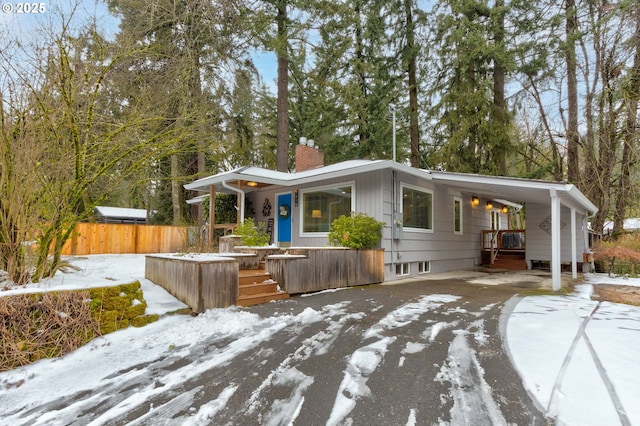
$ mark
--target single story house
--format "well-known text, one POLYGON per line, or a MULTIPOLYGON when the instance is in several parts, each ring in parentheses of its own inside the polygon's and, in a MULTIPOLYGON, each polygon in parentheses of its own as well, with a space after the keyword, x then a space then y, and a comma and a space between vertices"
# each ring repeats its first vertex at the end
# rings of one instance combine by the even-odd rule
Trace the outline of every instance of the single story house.
MULTIPOLYGON (((327 235, 332 221, 339 216, 354 212, 365 213, 385 223, 381 245, 385 253, 385 281, 428 273, 462 269, 489 263, 508 252, 521 254, 524 267, 531 268, 539 264, 550 265, 554 289, 560 289, 561 264, 570 265, 574 277, 583 258, 577 256, 589 251, 587 223, 598 209, 574 185, 560 182, 489 176, 418 169, 389 160, 353 160, 325 166, 323 153, 315 147, 301 144, 296 147, 296 171, 291 173, 275 171, 257 167, 244 167, 203 178, 186 185, 186 189, 214 195, 218 192, 237 193, 239 202, 239 221, 244 220, 244 206, 247 199, 251 200, 255 211, 255 221, 273 224, 273 243, 281 247, 322 247, 328 244, 327 235), (526 230, 514 220, 522 216, 522 208, 526 219, 526 230)), ((190 202, 199 202, 203 197, 198 197, 190 202)))

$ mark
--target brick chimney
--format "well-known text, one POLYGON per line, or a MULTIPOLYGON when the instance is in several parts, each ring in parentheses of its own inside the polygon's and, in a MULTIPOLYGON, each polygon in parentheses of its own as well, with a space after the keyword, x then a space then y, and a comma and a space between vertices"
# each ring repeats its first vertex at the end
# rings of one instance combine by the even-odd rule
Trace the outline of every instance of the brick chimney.
POLYGON ((311 169, 322 167, 324 166, 324 153, 316 147, 313 140, 308 140, 301 136, 300 143, 296 146, 295 155, 295 171, 300 172, 311 169))

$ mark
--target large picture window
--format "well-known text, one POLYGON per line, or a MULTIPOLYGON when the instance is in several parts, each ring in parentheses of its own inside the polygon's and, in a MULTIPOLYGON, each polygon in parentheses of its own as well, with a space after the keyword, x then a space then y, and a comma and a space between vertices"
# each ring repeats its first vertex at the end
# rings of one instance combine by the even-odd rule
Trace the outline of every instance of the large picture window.
POLYGON ((412 228, 429 231, 433 231, 433 192, 422 190, 408 186, 402 186, 402 204, 403 228, 412 228))
POLYGON ((302 192, 302 210, 303 214, 302 223, 302 233, 328 233, 332 222, 337 218, 342 215, 348 216, 354 210, 353 201, 353 184, 332 187, 316 188, 302 192))

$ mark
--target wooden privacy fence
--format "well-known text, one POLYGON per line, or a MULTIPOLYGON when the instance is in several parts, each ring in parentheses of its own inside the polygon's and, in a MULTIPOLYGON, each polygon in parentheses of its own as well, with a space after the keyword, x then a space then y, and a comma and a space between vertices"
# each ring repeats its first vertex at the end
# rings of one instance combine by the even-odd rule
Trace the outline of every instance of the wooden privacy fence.
POLYGON ((78 223, 72 235, 63 248, 63 255, 114 254, 135 253, 167 253, 179 251, 185 249, 188 244, 188 227, 152 225, 116 224, 88 223, 78 223))

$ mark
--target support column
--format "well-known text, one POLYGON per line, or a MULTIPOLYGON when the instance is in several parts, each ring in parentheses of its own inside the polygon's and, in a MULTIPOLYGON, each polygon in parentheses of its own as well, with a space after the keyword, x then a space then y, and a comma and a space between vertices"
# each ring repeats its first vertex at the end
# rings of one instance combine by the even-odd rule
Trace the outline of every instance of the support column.
POLYGON ((209 247, 213 247, 214 242, 215 220, 215 203, 216 193, 214 185, 210 185, 209 197, 209 220, 208 229, 207 242, 209 247))
POLYGON ((244 222, 244 212, 245 196, 244 192, 238 192, 237 197, 237 204, 238 208, 237 215, 237 223, 239 224, 244 222))
POLYGON ((555 190, 551 189, 550 191, 551 201, 551 260, 552 288, 555 292, 561 289, 561 246, 560 223, 560 200, 555 190))
POLYGON ((572 278, 575 279, 577 278, 577 242, 576 219, 576 210, 573 208, 571 208, 571 239, 572 261, 572 278))

